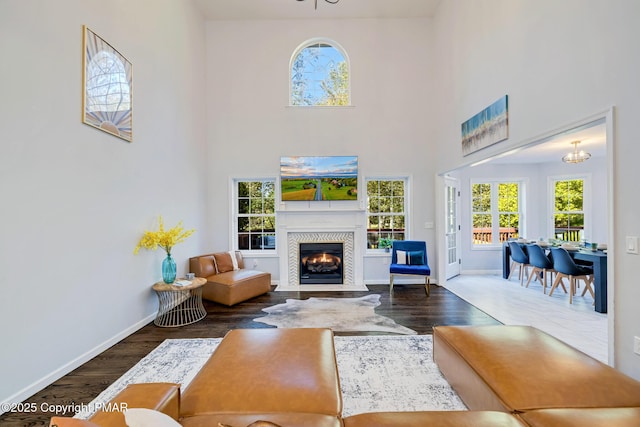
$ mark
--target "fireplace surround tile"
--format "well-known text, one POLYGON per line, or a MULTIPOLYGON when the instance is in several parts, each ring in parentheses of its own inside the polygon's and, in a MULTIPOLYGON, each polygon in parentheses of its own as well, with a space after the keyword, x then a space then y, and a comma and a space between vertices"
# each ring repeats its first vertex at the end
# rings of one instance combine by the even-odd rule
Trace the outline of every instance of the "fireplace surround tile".
MULTIPOLYGON (((354 284, 354 232, 291 232, 287 233, 288 261, 288 283, 299 285, 299 249, 300 243, 343 243, 343 285, 348 286, 354 284)), ((300 285, 304 287, 309 285, 300 285)))

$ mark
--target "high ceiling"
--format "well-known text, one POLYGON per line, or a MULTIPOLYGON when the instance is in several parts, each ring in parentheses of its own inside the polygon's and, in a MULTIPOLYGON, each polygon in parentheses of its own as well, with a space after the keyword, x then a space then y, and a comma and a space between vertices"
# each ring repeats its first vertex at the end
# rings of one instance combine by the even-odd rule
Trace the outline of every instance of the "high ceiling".
MULTIPOLYGON (((332 4, 324 0, 317 0, 317 9, 315 9, 316 0, 193 0, 207 20, 272 20, 295 19, 340 19, 433 17, 437 12, 438 7, 443 0, 339 0, 337 4, 332 4)), ((593 157, 606 156, 606 141, 604 124, 587 129, 583 129, 575 134, 561 134, 545 142, 519 151, 508 156, 502 156, 492 160, 492 163, 542 163, 556 161, 573 149, 570 141, 581 140, 580 148, 591 153, 593 157)))
POLYGON ((205 16, 207 20, 217 20, 310 19, 347 19, 370 18, 402 18, 431 17, 435 15, 438 6, 442 0, 341 0, 336 4, 331 4, 324 0, 317 0, 317 11, 315 7, 315 0, 194 0, 205 16))

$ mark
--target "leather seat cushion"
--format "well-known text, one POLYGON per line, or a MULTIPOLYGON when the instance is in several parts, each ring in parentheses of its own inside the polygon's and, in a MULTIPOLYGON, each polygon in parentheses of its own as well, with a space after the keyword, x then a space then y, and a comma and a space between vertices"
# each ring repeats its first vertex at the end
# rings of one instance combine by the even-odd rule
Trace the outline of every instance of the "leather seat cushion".
POLYGON ((434 327, 434 357, 441 371, 469 408, 479 410, 526 411, 543 408, 640 407, 640 383, 603 363, 594 359, 553 337, 533 327, 500 325, 496 326, 444 326, 434 327))
POLYGON ((203 287, 202 295, 204 299, 230 306, 268 292, 271 290, 271 273, 252 270, 241 269, 207 277, 207 282, 203 287))
POLYGON ((258 278, 270 278, 270 273, 255 270, 242 269, 238 270, 234 270, 223 273, 218 274, 207 277, 207 281, 229 286, 234 286, 245 281, 252 280, 258 278))
POLYGON ((605 426, 628 427, 635 427, 640 426, 640 408, 590 408, 588 409, 555 409, 537 410, 518 415, 531 427, 598 427, 605 426))
POLYGON ((211 413, 246 414, 277 413, 308 413, 339 417, 342 410, 342 401, 334 349, 333 332, 329 329, 302 328, 301 329, 239 329, 230 331, 225 337, 201 370, 183 392, 181 416, 186 417, 211 413))
POLYGON ((244 413, 238 414, 220 413, 195 416, 184 418, 180 421, 183 427, 216 427, 219 423, 234 427, 245 427, 257 421, 268 421, 283 427, 295 426, 298 427, 343 427, 339 417, 319 414, 299 413, 244 413))
POLYGON ((511 415, 503 412, 489 411, 429 411, 425 412, 390 412, 368 413, 351 416, 344 419, 344 427, 423 427, 427 426, 450 427, 522 427, 524 424, 511 415))

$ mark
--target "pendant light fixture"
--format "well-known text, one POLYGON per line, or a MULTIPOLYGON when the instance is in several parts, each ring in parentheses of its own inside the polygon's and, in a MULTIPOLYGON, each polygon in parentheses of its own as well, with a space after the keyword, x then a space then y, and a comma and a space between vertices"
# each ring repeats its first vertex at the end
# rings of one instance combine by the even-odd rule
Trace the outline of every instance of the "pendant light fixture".
POLYGON ((570 143, 574 145, 574 150, 563 157, 562 161, 566 163, 579 163, 589 159, 591 156, 591 154, 582 150, 578 150, 578 146, 581 141, 574 141, 570 143))
MULTIPOLYGON (((326 2, 332 4, 336 4, 340 1, 338 0, 323 0, 326 2)), ((318 0, 315 0, 315 8, 317 11, 318 1, 318 0)), ((296 0, 299 1, 305 1, 303 0, 296 0)))

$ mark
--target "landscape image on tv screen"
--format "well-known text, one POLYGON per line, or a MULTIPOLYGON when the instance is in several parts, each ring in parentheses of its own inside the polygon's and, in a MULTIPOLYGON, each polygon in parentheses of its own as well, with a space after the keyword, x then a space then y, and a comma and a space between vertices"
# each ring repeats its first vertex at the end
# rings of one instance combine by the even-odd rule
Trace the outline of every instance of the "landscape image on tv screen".
POLYGON ((306 201, 357 200, 358 160, 357 156, 294 156, 294 157, 281 157, 281 192, 283 201, 306 201))

